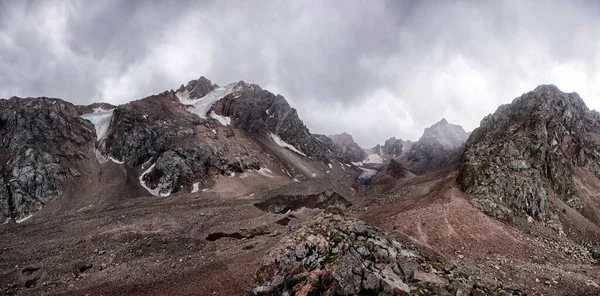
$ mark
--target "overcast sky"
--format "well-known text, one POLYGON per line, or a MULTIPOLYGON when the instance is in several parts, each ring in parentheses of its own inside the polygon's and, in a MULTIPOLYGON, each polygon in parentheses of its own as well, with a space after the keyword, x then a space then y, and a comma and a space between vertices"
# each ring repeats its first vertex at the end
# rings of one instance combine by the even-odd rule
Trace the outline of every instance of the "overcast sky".
POLYGON ((477 127, 482 117, 540 84, 551 83, 568 92, 577 91, 591 109, 600 109, 600 3, 596 1, 379 1, 258 1, 76 1, 39 1, 1 0, 0 5, 0 97, 21 96, 40 96, 59 97, 78 104, 97 102, 124 103, 177 87, 203 75, 220 85, 239 80, 258 84, 263 88, 285 96, 312 132, 325 134, 349 132, 362 147, 370 147, 392 136, 416 140, 426 128, 444 117, 450 122, 462 125, 468 131, 477 127))

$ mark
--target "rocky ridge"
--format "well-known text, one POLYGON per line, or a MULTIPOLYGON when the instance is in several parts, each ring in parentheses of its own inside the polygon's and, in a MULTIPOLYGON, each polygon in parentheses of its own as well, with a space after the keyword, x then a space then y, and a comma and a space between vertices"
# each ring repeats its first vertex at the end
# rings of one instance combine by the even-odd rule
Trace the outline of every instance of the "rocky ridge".
POLYGON ((582 216, 597 226, 600 222, 597 215, 599 207, 598 196, 590 189, 598 185, 600 176, 600 114, 588 109, 580 97, 575 93, 563 93, 554 85, 541 85, 532 91, 524 94, 509 104, 500 106, 494 114, 486 116, 467 142, 461 165, 458 181, 464 191, 472 195, 474 203, 483 211, 493 216, 505 219, 520 217, 540 221, 562 233, 566 215, 582 216), (572 212, 566 208, 574 209, 578 212, 572 212))

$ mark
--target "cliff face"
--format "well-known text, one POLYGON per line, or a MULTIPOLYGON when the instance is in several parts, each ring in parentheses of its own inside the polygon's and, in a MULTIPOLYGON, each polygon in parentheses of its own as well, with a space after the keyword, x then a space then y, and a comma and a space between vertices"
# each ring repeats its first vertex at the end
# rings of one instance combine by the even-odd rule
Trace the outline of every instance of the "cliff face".
POLYGON ((596 225, 600 225, 598 214, 599 196, 589 190, 600 182, 600 115, 596 112, 590 111, 576 93, 564 93, 552 85, 541 85, 534 90, 523 95, 509 104, 499 107, 496 112, 484 118, 468 140, 462 161, 458 181, 463 190, 471 194, 476 205, 488 214, 503 218, 514 216, 528 216, 540 220, 561 232, 562 227, 559 215, 558 206, 563 203, 576 210, 596 225))
POLYGON ((14 97, 8 100, 0 100, 0 209, 2 213, 0 222, 13 218, 17 220, 30 215, 43 207, 52 198, 62 192, 60 183, 68 178, 79 177, 79 172, 70 168, 70 163, 76 162, 86 158, 87 153, 92 151, 94 143, 94 129, 91 123, 78 117, 79 111, 73 104, 57 99, 44 98, 34 99, 23 99, 14 97))
POLYGON ((367 155, 363 149, 356 143, 354 141, 352 136, 346 133, 331 135, 329 137, 338 152, 340 156, 349 162, 359 162, 365 159, 367 155))

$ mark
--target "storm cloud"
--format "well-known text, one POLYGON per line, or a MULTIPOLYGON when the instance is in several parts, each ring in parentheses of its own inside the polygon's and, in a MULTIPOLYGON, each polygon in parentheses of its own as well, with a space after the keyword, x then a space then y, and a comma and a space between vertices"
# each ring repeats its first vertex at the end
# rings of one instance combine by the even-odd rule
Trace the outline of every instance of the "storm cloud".
POLYGON ((41 96, 58 97, 79 104, 101 101, 119 104, 171 89, 203 75, 219 85, 244 80, 286 97, 312 132, 326 134, 349 132, 363 147, 370 147, 392 136, 416 140, 426 127, 444 118, 469 130, 476 128, 483 116, 540 84, 551 83, 568 92, 577 91, 591 109, 600 109, 600 3, 596 1, 256 1, 14 1, 0 1, 0 97, 21 96, 41 96))

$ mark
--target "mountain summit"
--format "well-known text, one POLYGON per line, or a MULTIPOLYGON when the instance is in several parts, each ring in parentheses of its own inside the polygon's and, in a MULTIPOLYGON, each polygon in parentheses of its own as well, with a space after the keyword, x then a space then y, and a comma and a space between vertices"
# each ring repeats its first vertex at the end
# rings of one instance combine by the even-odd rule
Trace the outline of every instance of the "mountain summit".
POLYGON ((470 135, 459 125, 451 124, 444 118, 432 126, 425 129, 423 134, 419 140, 422 142, 437 143, 447 148, 454 148, 464 144, 467 139, 470 135))

